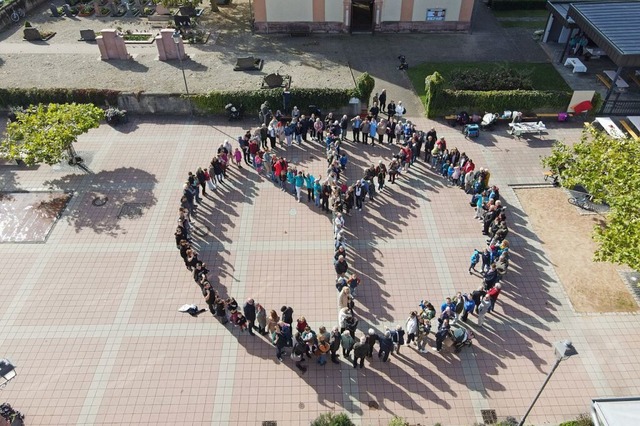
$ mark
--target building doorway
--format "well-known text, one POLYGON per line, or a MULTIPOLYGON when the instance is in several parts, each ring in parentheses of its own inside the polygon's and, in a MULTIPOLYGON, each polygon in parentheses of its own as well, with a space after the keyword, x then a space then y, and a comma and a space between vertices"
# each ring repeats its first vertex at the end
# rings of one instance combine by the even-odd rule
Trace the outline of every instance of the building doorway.
POLYGON ((371 33, 373 30, 373 13, 374 5, 373 0, 352 0, 351 15, 351 33, 371 33))

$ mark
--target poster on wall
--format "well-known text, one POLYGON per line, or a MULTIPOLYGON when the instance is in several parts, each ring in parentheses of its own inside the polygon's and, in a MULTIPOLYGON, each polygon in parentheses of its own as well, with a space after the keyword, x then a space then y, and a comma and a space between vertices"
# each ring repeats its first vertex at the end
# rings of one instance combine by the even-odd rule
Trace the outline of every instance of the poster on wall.
POLYGON ((427 9, 426 20, 429 21, 444 21, 445 19, 446 13, 446 9, 427 9))

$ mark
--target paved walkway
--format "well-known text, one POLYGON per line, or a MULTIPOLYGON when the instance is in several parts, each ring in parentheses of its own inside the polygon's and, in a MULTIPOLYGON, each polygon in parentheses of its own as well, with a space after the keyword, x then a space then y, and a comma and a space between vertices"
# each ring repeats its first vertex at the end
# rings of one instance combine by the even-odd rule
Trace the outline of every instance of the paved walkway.
MULTIPOLYGON (((224 122, 190 120, 177 122, 164 118, 133 121, 119 130, 104 125, 81 138, 77 148, 94 174, 80 174, 67 166, 41 167, 28 170, 1 166, 0 175, 4 188, 74 190, 74 197, 45 244, 0 244, 3 304, 0 308, 0 346, 18 367, 18 377, 4 392, 5 398, 28 415, 29 424, 258 424, 265 420, 277 420, 279 425, 301 425, 327 411, 348 411, 359 424, 384 424, 393 415, 402 415, 413 423, 467 425, 481 420, 480 409, 496 409, 499 418, 522 415, 553 361, 552 342, 569 337, 581 354, 562 364, 529 419, 536 424, 553 424, 587 411, 590 397, 638 394, 638 317, 574 315, 553 270, 508 183, 541 182, 538 158, 548 152, 553 139, 576 140, 579 129, 571 125, 551 126, 550 136, 540 141, 517 141, 500 130, 467 142, 457 130, 416 117, 421 129, 435 124, 451 145, 469 153, 479 166, 488 166, 509 207, 513 263, 497 312, 477 334, 475 345, 459 354, 420 354, 407 347, 387 365, 375 359, 362 370, 354 370, 347 364, 312 367, 301 377, 288 358, 282 366, 274 362, 274 349, 264 340, 229 331, 206 313, 195 319, 176 311, 182 303, 203 303, 172 242, 176 206, 185 173, 206 162, 220 141, 243 131, 224 122), (143 215, 136 219, 117 217, 125 203, 144 204, 143 215), (96 195, 106 195, 110 201, 101 208, 90 204, 96 195)), ((456 290, 468 291, 478 285, 480 278, 466 274, 469 253, 484 242, 463 192, 447 186, 421 163, 407 177, 348 219, 350 264, 364 277, 356 308, 363 330, 401 324, 422 298, 439 301, 456 290)), ((332 235, 328 217, 305 203, 299 204, 248 169, 231 171, 231 178, 201 210, 196 241, 201 254, 219 278, 221 291, 241 299, 250 295, 271 310, 287 303, 314 326, 335 324, 336 299, 331 260, 332 235)), ((393 154, 389 147, 346 146, 352 158, 347 175, 352 182, 366 164, 393 154)), ((315 145, 287 149, 286 157, 317 175, 323 173, 322 151, 315 145)))
MULTIPOLYGON (((93 173, 84 175, 66 165, 25 169, 0 164, 0 186, 5 190, 74 190, 73 198, 45 244, 0 244, 0 294, 0 348, 18 367, 18 376, 2 395, 27 416, 28 424, 172 424, 257 425, 266 420, 298 426, 328 411, 349 412, 358 424, 385 424, 395 414, 419 424, 469 425, 481 421, 481 409, 495 409, 499 418, 522 415, 553 362, 552 342, 570 337, 581 355, 562 363, 528 420, 535 424, 554 424, 587 411, 591 397, 640 394, 638 359, 638 316, 577 315, 573 312, 540 241, 508 184, 541 182, 540 156, 549 152, 552 140, 577 141, 579 125, 548 123, 551 133, 543 140, 515 140, 500 129, 469 142, 458 131, 419 116, 419 106, 402 74, 394 70, 396 52, 411 52, 412 62, 461 58, 516 60, 536 57, 540 51, 516 47, 483 17, 474 24, 474 35, 393 36, 285 39, 286 46, 309 43, 313 54, 350 63, 355 70, 370 70, 392 98, 403 99, 420 129, 434 126, 451 144, 468 153, 479 166, 489 167, 509 207, 513 261, 497 311, 477 333, 475 345, 458 354, 420 354, 406 347, 386 365, 375 359, 363 370, 354 370, 347 364, 314 366, 301 377, 289 359, 277 365, 273 348, 261 338, 251 338, 221 326, 206 313, 195 319, 176 311, 184 303, 202 303, 200 293, 183 266, 172 240, 177 202, 186 172, 206 164, 221 140, 239 135, 244 129, 211 119, 135 118, 123 128, 102 127, 82 137, 76 147, 93 173), (141 208, 140 218, 118 217, 127 206, 141 208), (371 39, 386 53, 372 60, 371 39), (96 196, 107 196, 110 202, 98 208, 91 203, 96 196)), ((401 324, 422 298, 438 302, 456 290, 469 291, 480 283, 466 272, 469 254, 484 241, 464 193, 447 185, 420 163, 408 175, 348 219, 349 261, 363 279, 356 306, 363 330, 401 324)), ((271 310, 287 303, 315 327, 336 323, 336 305, 329 219, 316 209, 281 192, 249 170, 232 171, 231 178, 201 210, 197 235, 198 250, 219 279, 220 290, 239 299, 251 296, 271 310)), ((97 61, 92 53, 16 54, 13 36, 0 43, 1 73, 12 73, 44 57, 52 84, 64 84, 58 62, 97 61)), ((361 176, 363 167, 393 154, 389 147, 347 146, 352 159, 346 175, 350 182, 361 176)), ((140 87, 180 90, 180 80, 161 73, 151 54, 141 53, 135 60, 148 66, 140 87)), ((318 175, 324 172, 323 152, 316 146, 305 145, 286 150, 286 158, 318 175)), ((225 80, 205 78, 197 70, 189 75, 199 87, 225 80)), ((15 83, 29 85, 29 73, 21 72, 15 83)), ((263 50, 271 58, 279 55, 277 46, 263 50)), ((316 76, 308 65, 299 80, 316 76)), ((129 88, 116 71, 117 88, 129 88)), ((110 71, 91 69, 91 79, 110 71)), ((74 76, 81 82, 90 74, 74 76)))

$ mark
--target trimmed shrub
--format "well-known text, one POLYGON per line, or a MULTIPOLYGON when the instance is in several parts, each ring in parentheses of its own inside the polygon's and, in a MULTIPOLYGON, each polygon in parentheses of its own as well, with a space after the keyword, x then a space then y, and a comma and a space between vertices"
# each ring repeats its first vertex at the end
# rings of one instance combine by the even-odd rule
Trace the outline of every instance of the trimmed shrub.
POLYGON ((561 423, 559 426, 593 426, 593 422, 591 417, 587 414, 581 414, 574 420, 573 420, 566 422, 561 423))
POLYGON ((359 98, 364 104, 368 105, 369 100, 372 92, 375 86, 375 80, 366 72, 361 74, 356 81, 356 91, 355 96, 359 98))
MULTIPOLYGON (((189 96, 196 108, 202 113, 220 114, 225 112, 224 108, 229 102, 237 106, 242 104, 247 112, 258 111, 264 100, 268 101, 274 110, 278 109, 276 105, 282 105, 283 101, 282 97, 283 89, 245 91, 213 92, 206 94, 189 96)), ((314 105, 323 110, 337 109, 348 105, 349 99, 356 95, 355 90, 333 89, 291 89, 291 106, 297 106, 305 114, 309 105, 314 105)))
POLYGON ((492 91, 479 91, 443 89, 444 82, 441 76, 437 72, 425 79, 426 99, 425 97, 427 116, 430 118, 462 110, 473 112, 484 112, 488 111, 497 112, 505 110, 531 111, 548 109, 559 111, 566 108, 571 98, 570 92, 524 90, 492 91))
POLYGON ((347 415, 343 413, 336 415, 329 413, 325 413, 316 418, 311 424, 311 426, 354 426, 354 424, 347 415))
POLYGON ((46 89, 32 88, 28 89, 18 88, 0 88, 0 107, 20 106, 25 107, 31 105, 55 103, 60 104, 72 103, 93 104, 98 106, 117 105, 118 96, 119 92, 113 90, 91 89, 46 89))
POLYGON ((525 72, 505 67, 499 67, 490 71, 478 69, 458 69, 454 70, 448 82, 449 86, 454 89, 459 90, 490 91, 495 90, 533 90, 533 85, 530 76, 525 72))

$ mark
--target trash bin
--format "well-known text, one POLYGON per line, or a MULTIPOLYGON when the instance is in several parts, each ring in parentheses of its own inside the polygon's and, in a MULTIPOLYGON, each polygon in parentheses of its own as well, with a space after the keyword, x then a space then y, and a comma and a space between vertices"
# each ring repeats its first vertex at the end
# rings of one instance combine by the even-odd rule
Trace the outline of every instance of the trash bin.
POLYGON ((351 116, 359 115, 361 110, 361 103, 359 99, 355 97, 354 97, 349 100, 349 112, 351 116))

